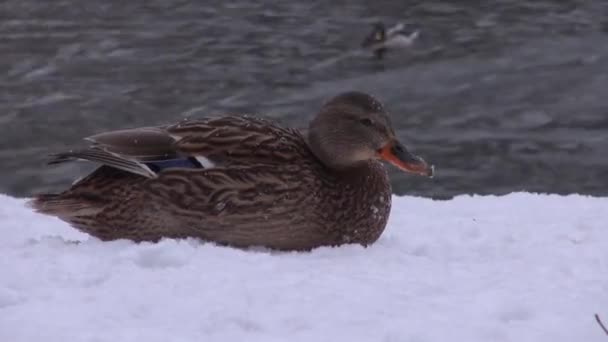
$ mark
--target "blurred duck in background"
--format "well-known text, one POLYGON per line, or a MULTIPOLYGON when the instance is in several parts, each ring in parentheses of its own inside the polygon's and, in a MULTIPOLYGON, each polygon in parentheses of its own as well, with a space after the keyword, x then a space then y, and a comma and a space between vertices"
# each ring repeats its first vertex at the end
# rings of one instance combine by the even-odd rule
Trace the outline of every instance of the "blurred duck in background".
POLYGON ((371 51, 377 59, 381 60, 388 51, 408 47, 416 40, 419 34, 418 30, 411 33, 409 35, 405 33, 403 24, 399 23, 388 29, 385 26, 383 22, 375 22, 372 26, 372 30, 368 36, 363 41, 361 45, 363 49, 371 51))

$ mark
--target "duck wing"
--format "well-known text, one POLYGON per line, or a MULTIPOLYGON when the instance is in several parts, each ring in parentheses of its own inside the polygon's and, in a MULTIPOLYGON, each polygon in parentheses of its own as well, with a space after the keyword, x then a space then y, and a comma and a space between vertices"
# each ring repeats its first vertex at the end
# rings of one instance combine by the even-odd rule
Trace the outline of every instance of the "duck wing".
POLYGON ((85 148, 73 150, 52 155, 49 164, 56 164, 76 160, 84 160, 95 162, 149 178, 156 178, 156 173, 153 167, 155 161, 179 159, 176 151, 173 147, 174 141, 169 135, 160 128, 150 127, 114 131, 103 133, 84 138, 92 144, 85 148))
POLYGON ((147 127, 107 132, 84 138, 92 144, 85 148, 59 153, 51 156, 50 165, 79 159, 95 162, 149 178, 155 178, 158 173, 168 168, 212 168, 218 166, 264 164, 273 164, 292 161, 303 153, 308 153, 305 141, 297 130, 283 128, 268 120, 242 116, 232 116, 220 118, 189 120, 163 127, 147 127))
POLYGON ((294 161, 305 155, 310 157, 310 152, 304 138, 298 130, 283 127, 272 121, 256 117, 242 116, 228 116, 223 118, 185 121, 168 127, 165 129, 176 141, 175 145, 180 154, 206 159, 215 166, 241 165, 245 166, 257 164, 274 165, 294 161))

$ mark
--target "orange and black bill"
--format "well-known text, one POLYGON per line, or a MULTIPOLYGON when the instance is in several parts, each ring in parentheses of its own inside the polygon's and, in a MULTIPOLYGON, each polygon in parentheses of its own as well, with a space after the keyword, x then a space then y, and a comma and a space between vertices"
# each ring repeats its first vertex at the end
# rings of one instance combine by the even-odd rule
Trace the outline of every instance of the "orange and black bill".
POLYGON ((391 141, 378 151, 380 158, 390 163, 404 171, 430 177, 433 177, 434 173, 434 166, 427 164, 422 158, 415 155, 408 151, 402 144, 397 141, 391 141))

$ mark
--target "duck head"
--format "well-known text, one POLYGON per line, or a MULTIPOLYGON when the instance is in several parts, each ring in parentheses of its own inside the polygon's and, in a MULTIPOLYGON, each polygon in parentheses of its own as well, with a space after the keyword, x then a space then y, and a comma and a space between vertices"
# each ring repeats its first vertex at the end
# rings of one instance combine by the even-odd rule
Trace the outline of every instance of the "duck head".
POLYGON ((388 52, 388 49, 403 48, 410 47, 418 37, 419 33, 417 30, 409 34, 405 34, 405 27, 403 23, 398 23, 392 27, 388 28, 381 22, 377 22, 372 24, 372 30, 361 43, 361 48, 372 51, 377 59, 383 59, 384 55, 388 52))
POLYGON ((365 48, 371 47, 371 46, 380 44, 386 40, 386 30, 385 25, 381 22, 376 22, 372 24, 372 29, 370 33, 365 37, 361 44, 362 47, 365 48))
POLYGON ((404 171, 431 177, 433 176, 433 167, 428 164, 421 158, 410 152, 396 137, 389 117, 382 104, 372 96, 361 92, 347 92, 334 97, 324 104, 317 116, 311 121, 308 134, 308 140, 312 151, 326 166, 336 169, 343 169, 355 166, 366 161, 376 159, 385 161, 404 171))

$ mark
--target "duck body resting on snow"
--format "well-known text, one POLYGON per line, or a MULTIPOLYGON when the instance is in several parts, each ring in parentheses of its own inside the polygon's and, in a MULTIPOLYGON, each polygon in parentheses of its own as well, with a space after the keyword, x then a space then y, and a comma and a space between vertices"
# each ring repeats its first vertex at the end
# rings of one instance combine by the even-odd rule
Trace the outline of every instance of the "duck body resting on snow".
POLYGON ((308 250, 321 246, 334 246, 348 243, 371 244, 377 240, 385 228, 391 207, 391 186, 382 159, 405 171, 432 177, 433 169, 422 159, 409 152, 396 138, 388 116, 380 102, 366 93, 346 92, 328 101, 310 123, 307 137, 297 130, 280 126, 272 121, 246 116, 231 116, 183 121, 172 125, 131 129, 102 133, 85 139, 92 143, 88 147, 54 155, 51 164, 77 160, 88 160, 102 165, 62 193, 37 195, 29 204, 39 212, 58 217, 78 229, 102 240, 128 239, 136 241, 157 241, 163 238, 196 238, 220 244, 243 248, 258 246, 281 250, 308 250))

